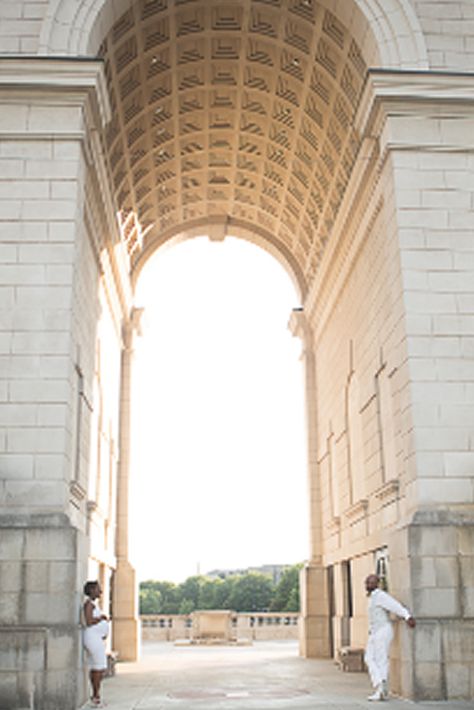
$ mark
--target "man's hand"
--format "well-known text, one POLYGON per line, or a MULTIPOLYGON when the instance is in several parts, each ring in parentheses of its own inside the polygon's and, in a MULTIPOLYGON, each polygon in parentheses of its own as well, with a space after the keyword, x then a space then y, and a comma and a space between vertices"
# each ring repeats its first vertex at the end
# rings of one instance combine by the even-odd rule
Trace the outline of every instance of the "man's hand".
POLYGON ((407 625, 411 628, 415 628, 416 624, 416 620, 412 617, 409 617, 406 621, 407 625))

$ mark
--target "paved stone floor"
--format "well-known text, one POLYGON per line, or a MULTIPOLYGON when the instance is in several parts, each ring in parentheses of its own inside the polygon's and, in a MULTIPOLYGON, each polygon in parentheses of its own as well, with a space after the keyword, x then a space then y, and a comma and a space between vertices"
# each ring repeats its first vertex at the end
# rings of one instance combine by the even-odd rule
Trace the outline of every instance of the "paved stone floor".
POLYGON ((472 703, 455 702, 414 704, 403 700, 391 699, 383 704, 368 702, 366 698, 370 690, 367 675, 357 673, 343 673, 330 661, 308 660, 298 657, 296 642, 261 642, 245 647, 178 647, 164 643, 148 643, 144 645, 141 662, 131 664, 118 664, 116 677, 104 680, 103 694, 108 710, 354 710, 378 707, 395 710, 405 709, 472 710, 472 703))

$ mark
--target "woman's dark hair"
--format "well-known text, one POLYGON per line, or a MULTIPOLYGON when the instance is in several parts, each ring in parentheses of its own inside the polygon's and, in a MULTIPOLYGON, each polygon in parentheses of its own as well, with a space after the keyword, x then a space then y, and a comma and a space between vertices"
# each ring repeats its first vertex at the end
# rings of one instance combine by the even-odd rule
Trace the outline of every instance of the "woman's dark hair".
POLYGON ((86 596, 90 596, 94 589, 99 583, 98 580, 94 580, 96 581, 87 581, 84 586, 83 591, 86 596))

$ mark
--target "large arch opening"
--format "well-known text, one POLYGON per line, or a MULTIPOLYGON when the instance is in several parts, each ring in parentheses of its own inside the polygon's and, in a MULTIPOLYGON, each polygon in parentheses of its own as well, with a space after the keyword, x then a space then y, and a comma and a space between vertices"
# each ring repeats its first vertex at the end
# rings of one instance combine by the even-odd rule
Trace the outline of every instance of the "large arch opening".
POLYGON ((290 311, 298 304, 296 291, 281 267, 258 248, 230 236, 223 244, 210 242, 207 237, 198 237, 157 253, 142 272, 136 288, 136 300, 145 307, 143 336, 136 341, 134 360, 134 394, 132 429, 132 535, 139 578, 183 582, 186 577, 218 569, 226 571, 275 564, 294 564, 306 561, 308 542, 303 388, 299 345, 286 328, 290 311))

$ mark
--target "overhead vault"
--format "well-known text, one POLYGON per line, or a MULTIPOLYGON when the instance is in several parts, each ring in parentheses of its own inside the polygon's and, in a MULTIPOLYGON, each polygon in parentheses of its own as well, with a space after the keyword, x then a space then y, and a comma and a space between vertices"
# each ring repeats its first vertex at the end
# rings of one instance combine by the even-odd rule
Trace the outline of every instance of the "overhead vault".
POLYGON ((113 116, 105 137, 114 192, 119 207, 133 264, 175 234, 219 224, 223 237, 231 227, 253 233, 260 244, 283 256, 303 295, 316 272, 340 206, 361 143, 353 124, 367 71, 363 48, 334 14, 314 0, 244 0, 235 3, 181 2, 172 4, 162 0, 136 2, 115 23, 101 45, 113 116))

